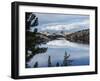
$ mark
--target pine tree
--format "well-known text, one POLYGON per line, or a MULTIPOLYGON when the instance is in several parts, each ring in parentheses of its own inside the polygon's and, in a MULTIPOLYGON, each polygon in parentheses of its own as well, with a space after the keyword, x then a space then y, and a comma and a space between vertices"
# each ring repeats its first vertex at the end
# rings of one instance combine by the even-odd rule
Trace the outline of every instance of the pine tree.
POLYGON ((34 68, 38 67, 38 63, 37 61, 34 65, 34 68))
POLYGON ((63 66, 67 66, 70 65, 70 59, 69 61, 70 54, 69 56, 65 50, 64 62, 63 60, 63 66))
MULTIPOLYGON (((26 13, 25 18, 25 20, 26 30, 29 30, 30 28, 34 23, 31 22, 35 19, 36 15, 31 13, 26 13)), ((38 22, 38 21, 37 20, 37 22, 38 22)), ((38 25, 38 24, 37 23, 37 25, 38 25)))
POLYGON ((59 66, 59 62, 57 62, 56 66, 59 66))
MULTIPOLYGON (((26 33, 26 49, 25 47, 26 51, 26 62, 30 60, 33 56, 39 53, 43 53, 46 52, 47 48, 43 48, 42 46, 40 49, 39 45, 40 45, 44 42, 41 41, 41 37, 39 35, 37 27, 36 29, 35 27, 38 26, 39 22, 38 23, 38 18, 35 14, 31 13, 26 13, 25 18, 27 19, 25 19, 26 33), (34 27, 34 32, 33 30, 33 32, 29 31, 31 27, 34 27), (28 51, 31 51, 32 53, 33 54, 28 54, 28 51)), ((26 66, 27 68, 27 65, 26 66)))
POLYGON ((48 67, 51 67, 51 57, 49 55, 48 60, 48 67))
POLYGON ((31 26, 36 26, 40 23, 38 23, 38 18, 35 18, 34 22, 31 23, 31 26))

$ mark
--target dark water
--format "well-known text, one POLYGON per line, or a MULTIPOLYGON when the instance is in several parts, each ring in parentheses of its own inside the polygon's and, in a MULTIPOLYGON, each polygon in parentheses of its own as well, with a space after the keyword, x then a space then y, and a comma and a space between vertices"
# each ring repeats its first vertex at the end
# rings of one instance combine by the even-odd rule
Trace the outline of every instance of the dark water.
POLYGON ((50 41, 46 44, 40 46, 43 47, 48 47, 48 49, 45 53, 41 54, 43 53, 35 55, 31 60, 27 63, 30 68, 33 67, 36 62, 38 62, 38 67, 47 67, 48 65, 48 57, 51 56, 51 60, 52 66, 56 66, 57 62, 59 62, 59 64, 62 64, 64 59, 65 51, 69 54, 70 54, 70 58, 69 59, 73 60, 71 64, 72 66, 85 65, 89 65, 89 45, 84 44, 80 44, 71 42, 68 41, 63 38, 59 39, 61 40, 56 40, 50 41))

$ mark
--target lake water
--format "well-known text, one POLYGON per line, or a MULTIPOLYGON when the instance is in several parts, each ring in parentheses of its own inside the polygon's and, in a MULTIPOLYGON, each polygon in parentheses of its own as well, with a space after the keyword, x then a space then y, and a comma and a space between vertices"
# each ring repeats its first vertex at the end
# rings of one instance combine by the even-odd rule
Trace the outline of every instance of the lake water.
POLYGON ((82 44, 70 42, 66 40, 63 38, 62 38, 58 40, 54 40, 50 41, 46 44, 41 45, 41 47, 48 47, 47 51, 45 53, 41 53, 34 56, 33 56, 31 60, 27 63, 30 68, 33 67, 36 62, 38 62, 38 67, 48 67, 48 59, 49 55, 51 58, 51 62, 52 66, 56 66, 57 62, 61 65, 63 62, 65 54, 65 50, 69 56, 70 53, 70 55, 69 59, 74 61, 71 62, 72 67, 73 66, 84 65, 89 65, 89 45, 85 44, 82 44))

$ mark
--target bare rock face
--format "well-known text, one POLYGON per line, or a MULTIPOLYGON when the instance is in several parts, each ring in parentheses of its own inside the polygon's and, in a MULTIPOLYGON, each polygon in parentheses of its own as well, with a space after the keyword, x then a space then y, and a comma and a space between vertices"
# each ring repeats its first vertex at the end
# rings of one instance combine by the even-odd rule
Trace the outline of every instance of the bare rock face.
POLYGON ((87 30, 83 30, 72 33, 65 36, 66 39, 72 42, 82 43, 89 44, 89 29, 85 29, 87 30))

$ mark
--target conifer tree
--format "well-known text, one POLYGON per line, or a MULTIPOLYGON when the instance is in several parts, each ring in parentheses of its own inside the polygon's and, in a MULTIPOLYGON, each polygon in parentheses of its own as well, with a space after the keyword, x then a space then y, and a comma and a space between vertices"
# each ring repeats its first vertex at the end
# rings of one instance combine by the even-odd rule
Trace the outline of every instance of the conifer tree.
MULTIPOLYGON (((29 12, 31 13, 28 12, 27 14, 26 12, 25 19, 26 33, 26 42, 25 40, 26 44, 25 44, 26 46, 25 50, 26 48, 26 62, 30 60, 33 56, 39 53, 43 53, 46 52, 47 48, 41 47, 40 49, 39 45, 41 45, 43 43, 40 36, 39 35, 41 34, 38 33, 38 29, 35 27, 39 25, 38 17, 33 13, 29 12), (32 31, 30 31, 33 26, 34 28, 34 30, 32 31), (30 54, 27 52, 29 51, 33 52, 30 54)), ((37 64, 38 64, 38 63, 37 62, 37 64)), ((26 66, 27 68, 27 65, 26 66)))
POLYGON ((34 65, 34 68, 38 67, 38 63, 37 61, 34 65))
POLYGON ((59 62, 57 62, 56 66, 59 66, 59 62))
POLYGON ((65 50, 64 60, 63 61, 63 66, 67 66, 70 65, 70 61, 72 60, 69 60, 70 54, 69 56, 65 50))
POLYGON ((48 59, 48 67, 51 67, 51 56, 49 56, 48 59))

